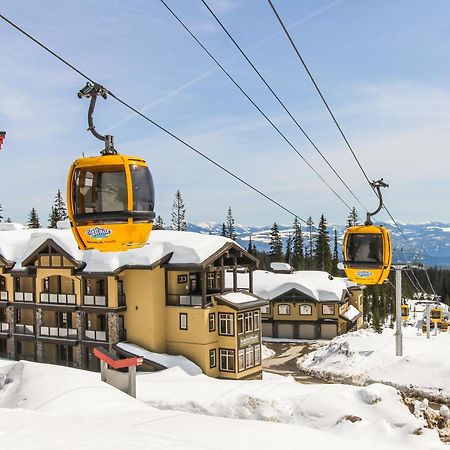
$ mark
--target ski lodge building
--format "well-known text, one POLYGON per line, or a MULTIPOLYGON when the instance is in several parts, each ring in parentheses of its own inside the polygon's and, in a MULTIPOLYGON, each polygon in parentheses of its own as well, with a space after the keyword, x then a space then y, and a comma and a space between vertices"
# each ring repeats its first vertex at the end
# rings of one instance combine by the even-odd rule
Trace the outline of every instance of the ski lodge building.
POLYGON ((89 369, 98 369, 98 361, 92 354, 93 347, 99 346, 112 350, 120 341, 128 341, 153 352, 184 355, 195 363, 209 376, 236 379, 261 377, 261 309, 267 302, 252 294, 252 276, 257 260, 233 241, 223 237, 171 231, 153 231, 148 246, 118 253, 83 252, 79 250, 70 229, 16 229, 0 232, 0 354, 4 357, 54 363, 89 369), (225 272, 229 270, 236 281, 238 271, 245 271, 249 281, 249 290, 237 292, 237 282, 225 290, 225 272))
MULTIPOLYGON (((359 329, 363 326, 363 291, 365 287, 352 282, 344 278, 334 277, 323 271, 293 271, 290 265, 285 263, 271 263, 271 271, 257 270, 253 272, 253 293, 270 302, 261 308, 262 314, 262 332, 264 337, 271 337, 293 339, 331 339, 336 336, 351 331, 359 329)), ((239 274, 238 288, 248 288, 248 282, 244 274, 239 274)), ((227 280, 232 281, 229 276, 227 280)))
MULTIPOLYGON (((142 248, 115 253, 79 250, 70 229, 27 229, 17 224, 0 224, 0 356, 13 359, 24 359, 72 366, 85 369, 98 370, 99 363, 91 351, 97 346, 120 352, 130 343, 153 352, 185 356, 196 364, 209 376, 233 379, 257 378, 261 376, 262 367, 261 336, 304 338, 330 338, 362 325, 362 288, 339 278, 330 279, 326 272, 256 271, 257 260, 235 242, 224 237, 177 231, 153 231, 148 244, 142 248)), ((164 368, 155 363, 153 369, 164 368)))

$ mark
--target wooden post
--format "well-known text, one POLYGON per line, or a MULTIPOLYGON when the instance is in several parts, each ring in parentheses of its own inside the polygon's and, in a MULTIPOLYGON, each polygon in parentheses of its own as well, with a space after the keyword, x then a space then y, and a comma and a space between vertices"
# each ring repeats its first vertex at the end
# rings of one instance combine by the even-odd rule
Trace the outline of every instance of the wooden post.
POLYGON ((207 297, 207 275, 206 270, 202 270, 201 275, 201 284, 202 304, 202 308, 204 308, 206 307, 207 297))
POLYGON ((133 397, 136 398, 136 366, 130 366, 128 369, 128 381, 129 379, 128 388, 128 394, 133 397))
POLYGON ((253 292, 253 271, 252 267, 249 267, 249 290, 252 294, 253 292))
POLYGON ((237 290, 237 257, 234 257, 233 276, 233 291, 236 292, 237 290))

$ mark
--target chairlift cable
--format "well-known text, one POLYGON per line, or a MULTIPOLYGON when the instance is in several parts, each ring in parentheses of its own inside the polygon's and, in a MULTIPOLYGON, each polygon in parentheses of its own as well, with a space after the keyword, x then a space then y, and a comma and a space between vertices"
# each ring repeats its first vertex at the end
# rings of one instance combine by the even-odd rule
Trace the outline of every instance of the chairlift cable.
MULTIPOLYGON (((306 224, 308 222, 283 205, 248 182, 211 158, 170 131, 141 112, 108 90, 107 91, 108 94, 121 104, 135 113, 156 127, 196 153, 211 163, 260 195, 286 212, 306 224)), ((24 35, 68 67, 93 84, 98 84, 88 76, 66 60, 50 49, 10 20, 1 14, 0 13, 0 18, 24 35)))
MULTIPOLYGON (((215 14, 206 2, 202 0, 204 5, 219 24, 231 40, 275 98, 293 121, 297 127, 337 177, 350 193, 367 212, 367 209, 343 179, 303 128, 274 90, 248 57, 220 20, 215 14)), ((317 172, 305 158, 301 154, 260 108, 256 104, 242 87, 237 82, 223 66, 202 43, 181 19, 168 5, 164 0, 160 0, 161 2, 171 14, 218 66, 222 71, 233 83, 238 89, 252 104, 294 150, 316 174, 333 192, 345 205, 349 210, 353 210, 329 185, 317 172)))

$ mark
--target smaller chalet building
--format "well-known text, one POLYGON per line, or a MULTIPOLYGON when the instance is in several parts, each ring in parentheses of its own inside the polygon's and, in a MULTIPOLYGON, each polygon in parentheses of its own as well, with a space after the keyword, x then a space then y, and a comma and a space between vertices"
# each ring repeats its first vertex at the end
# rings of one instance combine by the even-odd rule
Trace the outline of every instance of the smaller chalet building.
MULTIPOLYGON (((253 292, 258 296, 269 301, 268 305, 262 307, 262 325, 263 337, 270 337, 300 339, 331 339, 337 335, 361 328, 363 324, 363 291, 365 287, 351 282, 346 279, 332 276, 326 272, 320 271, 292 271, 289 265, 280 263, 272 263, 272 271, 257 270, 253 272, 253 292)), ((246 281, 243 274, 239 274, 239 286, 246 286, 246 281)))
POLYGON ((208 376, 233 379, 256 378, 261 375, 261 307, 269 303, 252 293, 252 274, 256 266, 256 259, 233 241, 222 237, 172 231, 153 231, 146 247, 119 253, 101 253, 97 251, 80 251, 69 229, 29 229, 11 224, 0 224, 0 355, 13 359, 26 359, 96 370, 99 362, 92 355, 92 348, 98 346, 111 350, 120 348, 120 342, 128 342, 153 352, 183 355, 198 365, 208 376), (237 271, 247 278, 247 289, 237 289, 237 271), (231 284, 225 287, 225 275, 230 272, 231 284))

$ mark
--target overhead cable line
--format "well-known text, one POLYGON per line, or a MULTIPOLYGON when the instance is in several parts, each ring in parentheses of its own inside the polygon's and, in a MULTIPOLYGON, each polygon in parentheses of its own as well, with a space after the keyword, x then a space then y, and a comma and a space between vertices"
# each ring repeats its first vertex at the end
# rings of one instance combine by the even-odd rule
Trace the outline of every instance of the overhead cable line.
MULTIPOLYGON (((326 163, 332 171, 350 193, 363 208, 367 211, 367 209, 352 190, 335 169, 315 143, 307 133, 268 82, 244 51, 205 0, 201 0, 210 13, 232 42, 261 80, 273 96, 282 107, 308 141, 326 163)), ((249 97, 222 66, 195 36, 174 12, 167 5, 164 0, 160 0, 178 21, 214 61, 239 89, 252 103, 262 114, 264 114, 254 103, 249 97)), ((347 203, 344 202, 347 207, 351 210, 347 203)), ((304 159, 300 154, 299 156, 304 159)))
MULTIPOLYGON (((191 36, 197 43, 217 65, 236 87, 269 123, 284 140, 305 163, 347 208, 351 211, 352 209, 348 204, 322 176, 317 171, 305 157, 300 152, 297 148, 264 112, 256 103, 238 83, 235 79, 213 55, 201 42, 180 18, 168 5, 164 0, 160 0, 161 2, 172 15, 191 36)), ((334 170, 331 165, 329 166, 334 170)))
POLYGON ((422 286, 414 272, 414 271, 410 266, 409 270, 411 273, 416 283, 423 292, 426 293, 425 289, 422 286))
MULTIPOLYGON (((147 116, 108 90, 107 91, 108 94, 121 104, 135 113, 156 127, 196 153, 217 167, 231 176, 286 212, 306 224, 308 222, 283 205, 248 182, 211 158, 170 131, 147 116)), ((35 43, 68 67, 73 70, 87 80, 96 85, 95 81, 66 60, 50 49, 39 41, 10 20, 0 14, 0 18, 2 19, 18 31, 30 39, 35 43)))
POLYGON ((425 273, 429 284, 433 293, 433 295, 436 295, 436 293, 434 289, 433 284, 431 282, 430 278, 428 274, 428 272, 425 268, 421 268, 423 269, 425 273))
MULTIPOLYGON (((347 147, 353 156, 362 173, 374 192, 376 195, 376 193, 367 174, 357 156, 353 148, 336 118, 311 72, 296 45, 293 39, 271 0, 267 0, 273 12, 281 26, 288 39, 299 59, 315 88, 332 119, 344 141, 347 147)), ((383 207, 408 245, 412 245, 386 206, 384 204, 383 207)))

